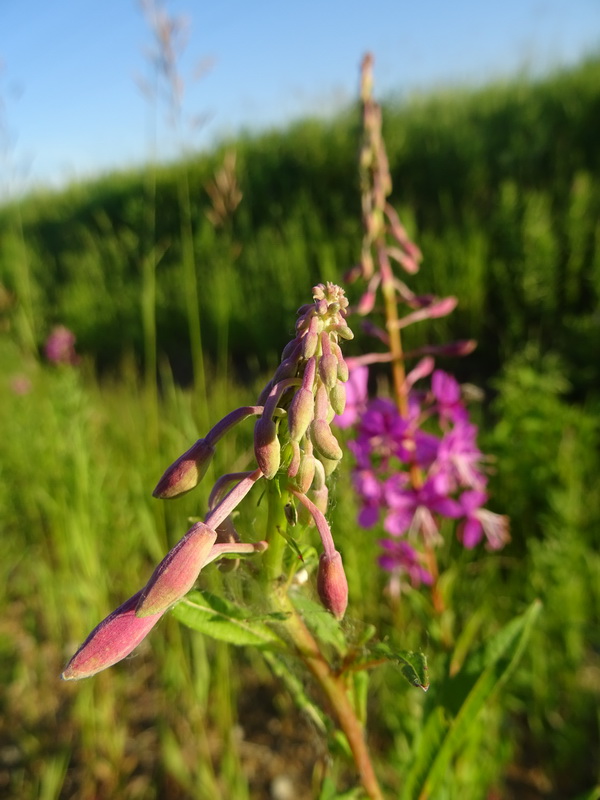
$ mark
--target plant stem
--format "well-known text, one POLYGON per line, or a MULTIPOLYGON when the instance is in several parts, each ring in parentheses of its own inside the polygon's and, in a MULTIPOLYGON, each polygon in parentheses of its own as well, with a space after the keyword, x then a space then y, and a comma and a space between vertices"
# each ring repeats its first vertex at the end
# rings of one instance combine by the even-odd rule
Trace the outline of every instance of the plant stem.
POLYGON ((276 528, 286 522, 283 508, 286 498, 282 498, 274 481, 270 481, 268 491, 268 514, 266 538, 269 542, 269 548, 265 554, 265 566, 269 588, 269 595, 274 610, 287 614, 285 628, 299 656, 322 689, 349 744, 362 786, 371 800, 384 800, 374 771, 365 738, 363 727, 349 698, 344 675, 335 673, 320 649, 319 645, 294 607, 287 593, 287 585, 280 580, 285 540, 276 528))
POLYGON ((283 508, 284 502, 281 496, 277 480, 266 481, 267 486, 268 510, 266 539, 270 545, 263 555, 263 567, 265 579, 269 587, 281 579, 283 572, 283 558, 286 542, 279 530, 287 525, 283 508))
POLYGON ((287 612, 286 629, 303 662, 319 684, 330 703, 339 724, 349 744, 362 786, 371 800, 383 800, 383 796, 374 771, 366 741, 363 727, 348 696, 344 676, 335 674, 328 662, 321 652, 318 644, 293 606, 283 588, 275 593, 279 609, 287 612))

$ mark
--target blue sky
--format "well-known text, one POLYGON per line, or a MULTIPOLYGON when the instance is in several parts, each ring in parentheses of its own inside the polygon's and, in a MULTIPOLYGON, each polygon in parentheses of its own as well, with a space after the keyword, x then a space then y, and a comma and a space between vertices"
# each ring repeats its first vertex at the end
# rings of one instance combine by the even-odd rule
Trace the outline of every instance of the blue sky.
MULTIPOLYGON (((171 15, 188 18, 188 42, 179 66, 184 80, 182 135, 188 147, 202 148, 242 127, 253 129, 280 124, 308 113, 329 114, 356 97, 359 60, 367 49, 374 53, 376 90, 381 97, 393 92, 407 94, 447 85, 474 84, 520 72, 537 73, 600 50, 600 0, 365 0, 304 0, 294 3, 283 0, 172 0, 163 4, 171 15), (191 76, 209 61, 211 67, 196 79, 191 76), (192 118, 204 119, 193 129, 192 118)), ((151 81, 153 73, 147 57, 153 39, 136 0, 0 0, 0 198, 23 187, 47 183, 56 185, 109 169, 143 162, 152 155, 154 130, 157 154, 161 159, 173 155, 175 138, 161 110, 139 89, 139 80, 151 81)))

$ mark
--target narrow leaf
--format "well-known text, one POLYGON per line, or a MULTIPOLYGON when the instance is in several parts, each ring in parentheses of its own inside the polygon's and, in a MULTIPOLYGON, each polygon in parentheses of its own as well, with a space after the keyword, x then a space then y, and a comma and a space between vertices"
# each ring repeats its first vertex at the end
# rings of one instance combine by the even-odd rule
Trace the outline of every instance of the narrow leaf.
MULTIPOLYGON (((447 775, 451 761, 466 738, 478 714, 492 695, 507 679, 521 656, 534 623, 541 609, 541 604, 536 600, 523 615, 511 621, 485 645, 468 658, 457 675, 448 679, 440 695, 440 702, 451 716, 451 723, 418 794, 419 800, 435 796, 436 791, 447 775)), ((430 750, 430 743, 424 741, 423 746, 430 750)))
POLYGON ((282 643, 281 639, 264 623, 249 615, 247 610, 231 602, 207 592, 192 591, 179 603, 173 608, 172 612, 176 619, 188 627, 211 637, 237 646, 250 645, 261 647, 275 646, 282 643))

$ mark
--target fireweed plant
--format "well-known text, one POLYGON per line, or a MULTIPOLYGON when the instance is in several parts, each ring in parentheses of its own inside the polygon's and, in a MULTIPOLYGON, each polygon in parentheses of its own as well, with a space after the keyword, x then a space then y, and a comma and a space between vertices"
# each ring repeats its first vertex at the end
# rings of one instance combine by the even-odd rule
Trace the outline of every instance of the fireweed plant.
POLYGON ((363 279, 367 284, 355 310, 363 316, 377 310, 378 291, 382 301, 384 326, 378 326, 369 321, 365 328, 387 346, 387 352, 364 355, 348 361, 351 372, 347 390, 347 404, 344 414, 335 419, 340 428, 354 426, 354 438, 348 443, 356 462, 351 475, 360 503, 358 523, 369 530, 381 522, 388 537, 381 539, 380 566, 390 573, 390 589, 396 597, 402 589, 426 584, 432 588, 434 605, 439 612, 444 606, 437 584, 438 570, 435 549, 443 540, 440 532, 442 520, 456 520, 456 533, 465 548, 473 548, 483 540, 492 551, 502 548, 509 538, 508 518, 485 509, 488 498, 485 457, 477 446, 477 428, 470 420, 462 388, 452 375, 436 367, 434 356, 467 355, 476 347, 474 341, 458 341, 408 352, 403 351, 402 331, 412 324, 449 315, 456 308, 457 298, 417 295, 393 273, 392 261, 410 276, 418 272, 422 254, 408 235, 397 214, 387 200, 393 189, 381 129, 382 111, 372 98, 372 57, 368 54, 363 61, 361 76, 361 95, 363 114, 363 139, 359 157, 364 232, 360 264, 348 273, 349 280, 363 279), (390 362, 393 397, 368 397, 369 364, 390 362))
POLYGON ((340 553, 336 548, 326 516, 328 504, 327 480, 342 459, 342 451, 330 426, 334 415, 343 413, 348 369, 339 344, 354 337, 346 322, 348 301, 342 288, 330 283, 314 286, 312 303, 299 308, 295 336, 284 349, 279 367, 260 395, 257 405, 240 407, 224 417, 166 470, 152 494, 159 499, 172 499, 192 490, 203 479, 220 439, 236 425, 254 417, 254 469, 222 475, 212 487, 204 520, 194 524, 158 565, 145 585, 96 626, 68 663, 61 677, 67 681, 89 677, 127 657, 172 607, 176 605, 176 615, 193 628, 201 629, 208 600, 191 591, 201 571, 213 561, 230 563, 223 557, 261 554, 258 567, 252 570, 270 607, 271 614, 253 621, 251 612, 233 608, 225 600, 208 609, 210 616, 220 615, 231 628, 222 638, 237 643, 253 643, 276 653, 297 655, 320 685, 344 735, 363 787, 369 797, 382 798, 366 745, 361 714, 352 692, 354 672, 363 668, 350 662, 339 623, 348 604, 348 586, 340 553), (268 505, 265 538, 256 542, 242 542, 232 515, 257 484, 261 486, 268 505), (297 597, 310 564, 309 551, 301 534, 306 527, 315 526, 323 548, 316 569, 316 593, 326 611, 318 612, 297 597), (345 657, 343 668, 326 654, 333 640, 337 645, 336 662, 345 657), (311 632, 311 617, 316 620, 328 647, 311 632))

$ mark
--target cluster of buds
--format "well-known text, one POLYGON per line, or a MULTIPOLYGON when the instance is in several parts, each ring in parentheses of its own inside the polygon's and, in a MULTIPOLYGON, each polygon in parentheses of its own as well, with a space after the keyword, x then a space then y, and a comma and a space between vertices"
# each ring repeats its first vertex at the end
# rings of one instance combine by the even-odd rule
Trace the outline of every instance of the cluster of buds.
POLYGON ((278 480, 285 491, 299 502, 316 526, 323 543, 316 588, 325 607, 338 618, 342 617, 347 606, 348 590, 340 553, 336 550, 326 516, 328 497, 326 479, 338 465, 343 453, 329 425, 335 414, 343 414, 345 403, 344 383, 348 378, 348 369, 340 351, 339 340, 353 338, 345 320, 348 302, 342 289, 329 283, 313 288, 313 303, 299 309, 295 337, 284 350, 280 364, 273 378, 264 389, 257 405, 240 407, 228 414, 171 465, 160 479, 153 493, 158 499, 173 499, 193 489, 205 476, 219 440, 233 427, 249 417, 258 417, 255 427, 254 450, 258 467, 250 471, 223 475, 215 483, 208 500, 209 510, 203 522, 194 524, 158 565, 146 585, 100 623, 91 633, 66 666, 62 676, 66 681, 88 677, 122 660, 137 646, 168 610, 193 587, 201 570, 211 562, 231 554, 241 556, 263 551, 268 547, 267 541, 242 542, 233 522, 232 513, 259 480, 278 480))
POLYGON ((325 516, 328 504, 328 491, 326 480, 336 469, 342 457, 342 450, 330 426, 335 415, 344 412, 346 400, 345 383, 350 375, 340 347, 340 340, 352 340, 353 334, 346 322, 348 302, 343 289, 331 283, 317 285, 313 290, 314 302, 299 308, 295 337, 284 349, 279 366, 273 378, 265 387, 258 401, 264 404, 264 410, 255 427, 254 448, 257 463, 267 480, 281 475, 290 494, 298 500, 308 519, 315 523, 323 544, 323 553, 320 560, 317 587, 322 603, 338 618, 343 617, 346 608, 348 591, 340 553, 336 550, 325 516))

